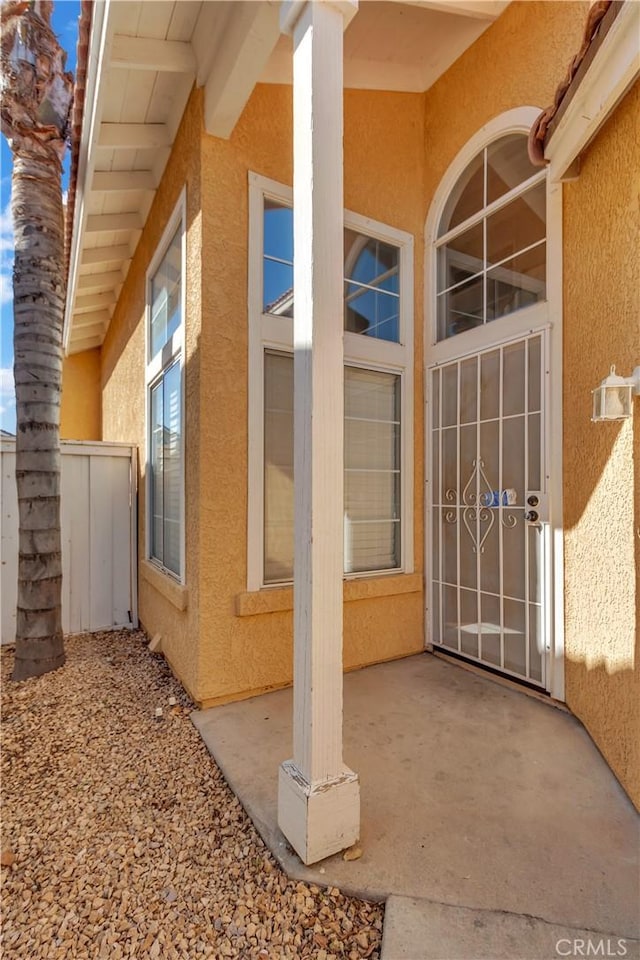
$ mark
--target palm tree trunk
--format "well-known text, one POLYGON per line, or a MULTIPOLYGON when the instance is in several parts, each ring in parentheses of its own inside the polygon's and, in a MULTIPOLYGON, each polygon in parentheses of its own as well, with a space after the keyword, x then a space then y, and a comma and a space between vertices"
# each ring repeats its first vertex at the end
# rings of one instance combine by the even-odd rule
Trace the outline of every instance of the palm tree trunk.
POLYGON ((61 589, 62 573, 60 519, 60 466, 59 435, 65 283, 63 274, 64 244, 60 160, 52 153, 30 152, 24 145, 20 153, 14 156, 12 195, 15 251, 14 274, 14 367, 17 415, 16 476, 19 510, 19 552, 16 651, 13 680, 22 680, 62 666, 65 660, 61 621, 61 589))
POLYGON ((14 366, 17 422, 16 477, 19 511, 19 548, 16 650, 13 680, 22 680, 62 666, 65 660, 61 621, 60 451, 59 438, 63 326, 65 299, 64 244, 61 175, 73 81, 72 75, 64 71, 66 57, 50 25, 53 4, 48 0, 11 0, 0 5, 1 102, 0 113, 2 128, 13 153, 12 202, 15 253, 14 268, 14 366))

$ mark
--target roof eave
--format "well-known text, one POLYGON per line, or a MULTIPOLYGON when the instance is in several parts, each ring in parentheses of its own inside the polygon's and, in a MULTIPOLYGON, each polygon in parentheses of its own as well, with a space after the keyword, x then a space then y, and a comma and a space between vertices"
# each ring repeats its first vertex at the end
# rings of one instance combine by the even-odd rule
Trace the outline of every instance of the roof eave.
POLYGON ((623 97, 640 75, 640 4, 630 0, 613 3, 602 21, 601 29, 575 75, 559 109, 550 124, 544 142, 544 159, 548 163, 552 182, 575 178, 579 158, 623 97))
POLYGON ((92 143, 96 138, 99 125, 98 103, 101 85, 99 81, 109 29, 110 0, 100 2, 82 1, 80 24, 81 30, 78 47, 77 81, 81 76, 84 81, 81 118, 74 117, 71 180, 69 190, 67 273, 67 287, 65 317, 63 335, 63 350, 67 354, 71 332, 73 302, 81 252, 82 228, 85 215, 84 191, 87 175, 87 169, 92 143), (82 42, 83 18, 89 18, 88 42, 85 46, 82 42))

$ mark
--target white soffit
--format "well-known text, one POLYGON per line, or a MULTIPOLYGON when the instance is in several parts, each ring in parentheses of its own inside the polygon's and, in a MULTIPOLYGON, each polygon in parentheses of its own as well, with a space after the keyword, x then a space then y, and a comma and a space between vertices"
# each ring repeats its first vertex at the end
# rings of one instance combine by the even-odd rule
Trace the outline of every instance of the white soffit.
MULTIPOLYGON (((291 83, 291 39, 279 35, 280 0, 94 0, 85 92, 85 106, 79 154, 64 337, 65 352, 76 353, 102 344, 194 83, 205 88, 205 127, 211 135, 229 137, 257 81, 291 83)), ((345 34, 345 86, 360 88, 412 91, 425 91, 508 6, 508 0, 360 0, 359 11, 345 34)))
POLYGON ((202 8, 202 0, 128 0, 124 2, 96 0, 93 10, 85 93, 85 104, 79 156, 65 327, 65 351, 70 354, 101 345, 163 171, 196 76, 197 64, 192 39, 202 8))
MULTIPOLYGON (((508 5, 508 0, 393 0, 384 3, 376 0, 360 0, 359 10, 345 32, 345 46, 344 83, 346 88, 414 92, 423 92, 429 88, 494 21, 508 5)), ((260 78, 261 82, 287 84, 292 82, 292 50, 290 37, 281 36, 260 78)))
POLYGON ((194 82, 205 87, 205 121, 208 132, 227 138, 231 133, 279 37, 278 22, 280 0, 94 0, 85 89, 85 104, 79 156, 64 336, 65 351, 72 354, 102 344, 134 252, 163 173, 194 82))

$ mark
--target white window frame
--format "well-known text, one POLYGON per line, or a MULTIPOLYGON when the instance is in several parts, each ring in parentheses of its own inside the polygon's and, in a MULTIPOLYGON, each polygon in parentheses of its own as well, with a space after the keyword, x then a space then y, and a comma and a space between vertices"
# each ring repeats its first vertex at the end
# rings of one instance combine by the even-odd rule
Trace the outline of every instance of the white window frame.
MULTIPOLYGON (((563 284, 562 183, 556 183, 543 171, 541 176, 546 176, 546 299, 517 311, 441 341, 437 341, 437 248, 439 227, 449 196, 468 165, 479 152, 500 137, 513 133, 527 134, 542 110, 539 106, 522 106, 507 111, 495 117, 473 135, 453 160, 435 192, 425 224, 425 288, 424 311, 425 355, 424 379, 425 413, 424 456, 428 456, 431 433, 430 372, 437 365, 482 351, 492 344, 499 344, 541 331, 549 330, 546 370, 550 372, 550 388, 545 420, 546 451, 549 479, 550 560, 547 585, 549 602, 547 632, 552 645, 547 657, 547 688, 552 697, 563 702, 565 697, 564 650, 564 542, 562 504, 563 496, 563 433, 559 426, 563 421, 563 354, 562 350, 563 284)), ((431 488, 428 468, 425 474, 425 598, 428 603, 432 574, 431 488)), ((431 617, 425 616, 425 647, 431 649, 431 617)))
MULTIPOLYGON (((285 586, 292 582, 264 584, 264 352, 268 350, 293 355, 293 319, 263 313, 263 210, 265 197, 291 207, 293 203, 292 187, 249 172, 249 233, 248 296, 249 349, 248 378, 248 514, 247 589, 253 591, 285 586)), ((344 365, 400 375, 401 435, 401 550, 400 565, 392 569, 343 574, 345 579, 360 579, 412 573, 414 568, 413 529, 413 458, 414 438, 413 415, 414 392, 413 377, 413 276, 414 242, 411 234, 355 213, 344 210, 344 227, 393 245, 399 249, 400 280, 399 343, 391 342, 344 331, 344 365)))
MULTIPOLYGON (((492 215, 519 199, 546 181, 547 173, 543 168, 495 200, 482 206, 479 210, 433 241, 436 259, 436 271, 438 267, 437 260, 439 249, 447 250, 449 262, 469 270, 473 275, 464 279, 440 291, 436 286, 436 305, 439 297, 479 279, 483 282, 483 315, 487 308, 486 284, 490 273, 497 280, 503 278, 508 284, 511 279, 511 272, 508 267, 510 261, 533 249, 545 245, 546 253, 546 218, 545 222, 545 237, 514 253, 510 253, 496 264, 485 264, 484 260, 457 251, 449 246, 451 242, 480 224, 485 226, 492 215)), ((546 281, 540 281, 526 275, 520 275, 520 289, 536 293, 545 292, 544 301, 537 302, 546 302, 546 281)), ((496 322, 493 320, 483 320, 484 324, 496 322)), ((436 315, 436 339, 438 335, 436 315)), ((509 316, 518 311, 512 311, 509 316)))
POLYGON ((147 268, 145 276, 145 457, 145 486, 146 498, 145 521, 145 558, 165 575, 181 584, 185 583, 186 544, 185 537, 185 381, 184 334, 186 315, 186 191, 185 186, 166 225, 154 255, 147 268), (180 491, 180 575, 165 567, 151 552, 152 536, 151 449, 151 391, 165 371, 177 361, 180 367, 180 417, 181 429, 180 446, 181 468, 180 491), (150 358, 152 294, 152 282, 176 232, 181 228, 181 321, 179 326, 155 357, 150 358))
POLYGON ((438 288, 438 248, 445 245, 450 236, 462 231, 508 203, 523 191, 523 185, 519 185, 442 236, 438 237, 439 227, 447 202, 460 177, 477 154, 501 137, 517 133, 526 135, 540 113, 539 107, 525 106, 510 110, 496 117, 479 130, 464 146, 452 162, 437 189, 430 207, 425 226, 425 348, 429 365, 458 357, 463 351, 470 353, 483 349, 488 337, 498 342, 545 325, 557 316, 558 304, 562 303, 561 286, 562 238, 561 225, 561 193, 551 184, 544 169, 527 181, 527 189, 547 179, 547 219, 546 256, 547 260, 546 299, 438 342, 437 292, 438 288))

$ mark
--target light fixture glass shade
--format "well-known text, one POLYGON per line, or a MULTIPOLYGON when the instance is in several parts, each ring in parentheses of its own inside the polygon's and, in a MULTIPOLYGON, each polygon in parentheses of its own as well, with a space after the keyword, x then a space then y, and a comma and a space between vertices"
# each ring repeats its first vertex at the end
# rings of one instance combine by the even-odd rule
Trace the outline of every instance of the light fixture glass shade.
POLYGON ((632 399, 633 383, 615 374, 615 366, 612 366, 610 374, 593 392, 593 421, 622 420, 631 417, 632 411, 632 399))

